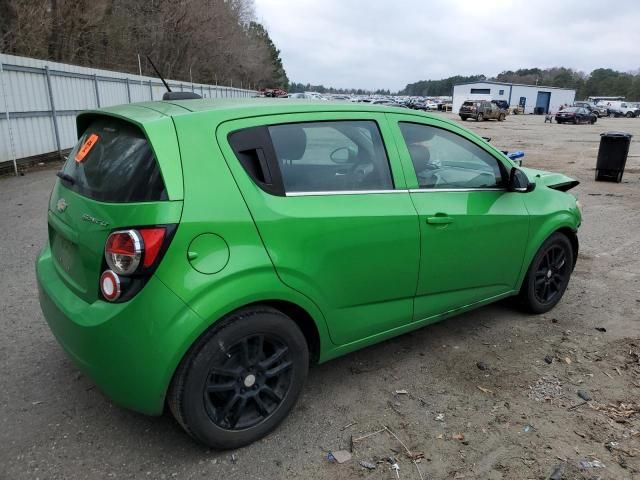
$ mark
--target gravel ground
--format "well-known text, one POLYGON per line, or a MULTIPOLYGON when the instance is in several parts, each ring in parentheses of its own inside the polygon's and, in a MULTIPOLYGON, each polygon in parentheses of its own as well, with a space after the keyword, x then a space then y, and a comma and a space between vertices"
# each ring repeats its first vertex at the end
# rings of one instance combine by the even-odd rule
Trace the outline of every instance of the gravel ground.
POLYGON ((538 316, 523 315, 506 303, 489 306, 365 349, 312 369, 302 397, 289 418, 270 437, 235 452, 213 452, 191 441, 168 414, 154 419, 115 407, 67 359, 45 324, 38 305, 33 267, 34 259, 46 236, 46 204, 54 179, 55 168, 29 172, 22 178, 0 178, 0 479, 168 478, 283 479, 360 479, 539 479, 552 478, 579 479, 639 479, 640 471, 640 171, 640 119, 601 119, 595 126, 548 125, 538 116, 509 116, 505 122, 464 122, 502 148, 526 150, 524 165, 568 173, 582 182, 575 192, 585 207, 579 260, 564 300, 549 314, 538 316), (600 131, 623 130, 635 135, 622 184, 595 182, 593 178, 600 131), (341 465, 327 462, 327 451, 352 449, 352 459, 341 465), (390 468, 389 455, 398 460, 398 476, 390 468), (376 467, 370 471, 359 464, 363 459, 376 467))

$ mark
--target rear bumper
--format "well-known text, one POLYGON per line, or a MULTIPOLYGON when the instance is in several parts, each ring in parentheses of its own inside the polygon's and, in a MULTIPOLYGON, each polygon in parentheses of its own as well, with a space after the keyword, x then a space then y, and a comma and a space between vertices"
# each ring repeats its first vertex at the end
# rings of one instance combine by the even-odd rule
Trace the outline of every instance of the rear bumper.
POLYGON ((75 364, 96 383, 99 388, 118 405, 147 414, 162 414, 165 395, 172 376, 186 348, 187 336, 202 320, 154 275, 134 299, 123 303, 113 304, 100 300, 90 303, 85 302, 65 286, 54 267, 48 244, 37 258, 36 267, 40 305, 46 320, 55 337, 75 364))

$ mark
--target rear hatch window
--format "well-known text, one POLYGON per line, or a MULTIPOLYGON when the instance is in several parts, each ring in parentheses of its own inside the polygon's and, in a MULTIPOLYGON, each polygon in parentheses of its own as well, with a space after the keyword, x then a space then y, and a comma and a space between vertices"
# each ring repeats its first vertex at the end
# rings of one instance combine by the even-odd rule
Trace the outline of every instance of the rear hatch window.
POLYGON ((66 187, 82 195, 98 201, 109 202, 142 202, 167 200, 167 191, 153 149, 142 132, 134 125, 118 119, 107 117, 100 117, 91 122, 68 157, 60 175, 66 187))

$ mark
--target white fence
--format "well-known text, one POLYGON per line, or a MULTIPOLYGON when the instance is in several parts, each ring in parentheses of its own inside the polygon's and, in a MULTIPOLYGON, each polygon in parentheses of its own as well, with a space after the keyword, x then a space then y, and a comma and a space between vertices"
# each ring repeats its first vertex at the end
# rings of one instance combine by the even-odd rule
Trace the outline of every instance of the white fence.
MULTIPOLYGON (((77 140, 75 116, 83 110, 119 104, 161 99, 166 88, 158 78, 89 68, 22 57, 0 54, 0 168, 11 162, 17 174, 17 161, 24 158, 64 150, 73 146, 77 140)), ((205 98, 250 97, 255 95, 255 91, 230 87, 166 80, 173 91, 193 91, 205 98)))

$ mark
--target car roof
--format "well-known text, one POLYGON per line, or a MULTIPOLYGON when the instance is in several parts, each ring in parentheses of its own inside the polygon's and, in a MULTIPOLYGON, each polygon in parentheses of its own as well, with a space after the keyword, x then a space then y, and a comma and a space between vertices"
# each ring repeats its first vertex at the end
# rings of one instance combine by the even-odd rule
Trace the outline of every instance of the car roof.
POLYGON ((220 122, 235 119, 269 115, 316 112, 364 112, 395 113, 434 118, 449 124, 455 125, 455 123, 443 118, 430 115, 426 113, 407 109, 400 106, 391 106, 383 104, 373 104, 365 102, 356 102, 317 100, 294 100, 275 98, 251 98, 231 99, 217 98, 215 99, 197 99, 162 101, 144 102, 107 107, 84 112, 80 115, 105 114, 126 118, 141 124, 151 120, 167 116, 172 117, 210 112, 220 122))

